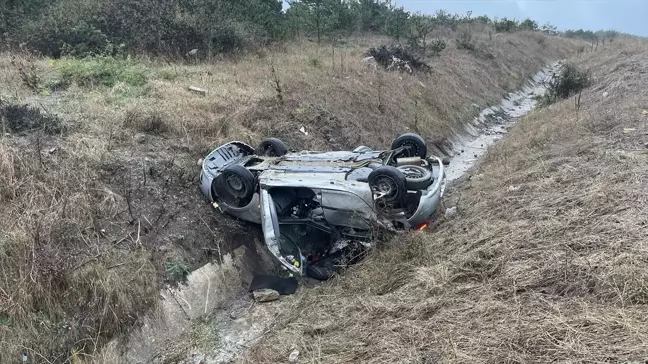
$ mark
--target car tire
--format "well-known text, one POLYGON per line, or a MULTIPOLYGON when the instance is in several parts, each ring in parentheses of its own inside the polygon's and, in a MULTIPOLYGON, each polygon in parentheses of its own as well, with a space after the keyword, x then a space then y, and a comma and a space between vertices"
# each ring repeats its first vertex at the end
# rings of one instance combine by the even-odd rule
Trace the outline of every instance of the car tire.
POLYGON ((383 166, 376 169, 369 174, 368 181, 370 188, 374 194, 381 194, 380 200, 388 204, 401 201, 406 193, 407 192, 405 175, 395 167, 389 166, 383 166))
POLYGON ((288 152, 287 148, 283 142, 279 139, 275 138, 269 138, 262 141, 259 145, 255 153, 260 156, 275 157, 280 157, 286 155, 288 152))
POLYGON ((425 140, 420 136, 416 134, 412 133, 405 133, 396 138, 393 142, 391 148, 393 150, 397 149, 404 146, 410 147, 405 151, 396 156, 396 158, 415 157, 419 157, 423 159, 427 158, 427 146, 425 140))
POLYGON ((426 168, 420 166, 408 165, 397 167, 405 176, 406 180, 406 185, 408 190, 423 190, 428 188, 431 184, 433 180, 433 176, 432 171, 426 168))
POLYGON ((212 193, 227 205, 238 208, 246 206, 250 203, 255 193, 256 183, 256 179, 250 170, 240 165, 231 165, 224 169, 214 182, 212 193))

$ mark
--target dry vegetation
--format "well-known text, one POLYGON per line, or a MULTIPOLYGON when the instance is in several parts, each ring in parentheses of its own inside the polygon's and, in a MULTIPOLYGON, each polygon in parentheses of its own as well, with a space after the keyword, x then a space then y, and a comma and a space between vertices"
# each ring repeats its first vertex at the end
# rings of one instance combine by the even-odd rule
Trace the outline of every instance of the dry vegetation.
MULTIPOLYGON (((450 48, 431 62, 434 71, 428 76, 412 76, 369 69, 358 61, 366 49, 384 40, 352 40, 332 50, 306 41, 242 60, 195 65, 167 65, 145 60, 127 60, 116 64, 107 59, 55 61, 19 54, 0 56, 0 114, 2 130, 0 143, 0 363, 12 362, 23 351, 35 362, 60 363, 94 354, 103 343, 137 324, 139 316, 156 305, 160 283, 179 278, 164 276, 169 265, 194 268, 213 258, 222 245, 252 243, 254 238, 233 220, 201 218, 213 214, 197 190, 198 159, 217 144, 235 138, 255 143, 264 136, 279 136, 294 148, 339 148, 365 144, 382 147, 409 127, 439 144, 479 110, 476 105, 498 100, 505 91, 513 89, 547 62, 564 57, 576 49, 574 41, 524 32, 494 36, 475 36, 475 51, 450 48), (189 85, 209 89, 206 97, 186 91, 189 85), (306 136, 297 131, 303 124, 310 135, 306 136), (214 238, 210 231, 217 231, 221 238, 214 238)), ((431 328, 438 323, 419 320, 421 327, 402 328, 408 317, 435 317, 432 309, 418 300, 404 310, 405 301, 421 299, 420 295, 399 296, 396 286, 425 287, 426 299, 444 301, 433 288, 450 285, 444 296, 457 297, 452 284, 482 284, 481 277, 466 273, 463 281, 454 278, 455 266, 445 262, 438 266, 429 261, 418 269, 412 260, 403 261, 392 254, 394 265, 376 264, 389 279, 380 281, 380 291, 358 278, 336 282, 332 289, 363 285, 362 305, 345 306, 348 316, 335 324, 349 323, 348 335, 356 335, 364 323, 350 319, 371 320, 373 325, 390 323, 403 340, 423 340, 414 331, 431 328), (414 284, 411 278, 413 272, 424 281, 414 284), (389 315, 399 315, 397 321, 389 321, 389 315), (441 274, 435 282, 431 271, 441 274)), ((350 338, 334 350, 361 358, 368 342, 350 338)), ((414 341, 393 341, 392 345, 417 355, 414 341)), ((504 201, 483 199, 473 203, 484 210, 504 201)), ((324 336, 317 347, 335 345, 335 337, 324 336)), ((429 337, 421 347, 443 352, 429 337)), ((463 244, 436 242, 442 251, 463 244)), ((347 293, 340 297, 344 305, 357 299, 347 293)), ((383 356, 398 352, 375 347, 383 356)), ((351 274, 370 277, 368 269, 351 274)), ((455 259, 462 257, 456 250, 447 250, 455 259)), ((258 353, 259 357, 269 358, 276 354, 258 353)), ((320 299, 318 311, 327 308, 320 299)), ((494 233, 492 225, 482 233, 494 233)), ((489 252, 505 249, 483 248, 489 252)), ((460 228, 446 225, 447 231, 460 228)))
POLYGON ((251 351, 243 363, 284 363, 293 347, 300 349, 302 363, 541 363, 554 362, 577 363, 644 363, 648 358, 647 306, 648 302, 648 187, 648 46, 644 43, 620 42, 574 60, 578 66, 591 70, 594 84, 583 92, 579 109, 573 98, 542 108, 521 121, 503 141, 491 149, 483 163, 454 187, 446 203, 459 205, 457 219, 440 221, 432 232, 413 235, 404 243, 394 242, 325 287, 301 295, 273 333, 251 351))

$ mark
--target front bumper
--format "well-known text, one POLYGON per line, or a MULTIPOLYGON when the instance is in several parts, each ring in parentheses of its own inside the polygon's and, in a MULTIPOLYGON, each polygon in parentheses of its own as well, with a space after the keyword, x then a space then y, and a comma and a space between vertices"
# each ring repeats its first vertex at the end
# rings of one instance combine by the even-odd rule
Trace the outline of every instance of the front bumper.
POLYGON ((411 218, 407 219, 411 227, 416 227, 427 222, 431 216, 435 213, 439 205, 445 189, 446 178, 443 164, 441 159, 437 157, 434 157, 439 165, 439 171, 435 181, 423 194, 420 199, 418 208, 411 218))

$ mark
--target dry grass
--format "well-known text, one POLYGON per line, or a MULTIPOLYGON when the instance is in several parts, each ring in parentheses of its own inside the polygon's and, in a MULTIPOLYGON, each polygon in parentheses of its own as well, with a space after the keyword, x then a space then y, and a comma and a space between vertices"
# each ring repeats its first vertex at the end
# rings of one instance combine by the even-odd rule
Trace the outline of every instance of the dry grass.
MULTIPOLYGON (((213 146, 230 139, 242 139, 254 143, 269 134, 283 138, 294 148, 339 148, 362 144, 385 147, 397 133, 412 129, 439 143, 461 128, 461 122, 480 111, 471 104, 498 100, 505 91, 514 88, 545 63, 565 56, 576 48, 573 41, 549 37, 543 45, 532 39, 538 35, 519 33, 500 37, 474 36, 477 48, 473 53, 450 48, 432 62, 433 74, 417 77, 371 70, 359 62, 363 52, 382 39, 354 39, 334 50, 306 42, 267 52, 264 56, 199 65, 163 65, 142 61, 150 70, 128 63, 151 77, 145 85, 120 82, 70 84, 67 90, 37 93, 23 84, 8 55, 0 56, 1 99, 14 105, 26 103, 46 114, 60 117, 66 131, 48 134, 37 131, 0 135, 0 357, 0 362, 12 362, 20 351, 26 351, 33 362, 61 363, 95 354, 106 341, 136 325, 138 317, 155 306, 168 259, 184 259, 194 268, 215 257, 220 239, 237 243, 254 240, 233 221, 224 219, 203 224, 201 217, 213 214, 198 192, 196 161, 213 146), (205 97, 186 91, 190 85, 209 89, 205 97), (310 135, 306 136, 297 131, 303 124, 310 135), (141 132, 148 134, 144 140, 132 138, 141 132), (282 103, 278 100, 277 79, 281 87, 282 103), (321 60, 319 67, 312 67, 314 57, 321 60), (209 230, 219 233, 218 242, 209 230)), ((385 265, 385 276, 379 291, 386 294, 407 283, 410 267, 385 265)), ((41 81, 54 83, 62 75, 59 63, 39 59, 35 65, 41 81)), ((65 63, 67 79, 74 79, 74 63, 65 63)), ((382 307, 375 312, 388 312, 392 308, 382 307)), ((351 340, 343 348, 357 344, 351 340)))
POLYGON ((573 61, 592 72, 595 84, 583 92, 579 111, 572 98, 537 111, 520 122, 501 143, 495 146, 471 176, 454 187, 447 203, 458 204, 459 216, 451 221, 441 221, 430 234, 415 233, 404 243, 394 242, 358 267, 318 291, 310 291, 297 298, 291 313, 270 336, 254 348, 242 362, 253 363, 284 363, 293 346, 300 350, 303 363, 545 363, 550 362, 583 363, 601 362, 638 363, 648 360, 648 329, 646 312, 648 301, 648 189, 645 184, 648 179, 648 93, 648 46, 643 43, 618 43, 573 61))

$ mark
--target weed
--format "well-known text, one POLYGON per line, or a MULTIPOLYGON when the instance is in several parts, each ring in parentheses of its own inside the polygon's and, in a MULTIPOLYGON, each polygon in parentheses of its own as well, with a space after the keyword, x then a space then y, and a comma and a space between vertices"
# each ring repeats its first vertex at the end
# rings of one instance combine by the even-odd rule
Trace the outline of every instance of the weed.
POLYGON ((154 134, 161 134, 169 130, 168 122, 167 124, 166 119, 167 117, 158 110, 154 109, 144 109, 134 108, 127 111, 124 120, 124 126, 135 131, 154 134))
POLYGON ((12 325, 12 321, 10 317, 6 315, 0 314, 0 326, 10 326, 12 325))
POLYGON ((456 40, 456 44, 458 49, 461 49, 473 51, 476 49, 474 44, 473 42, 472 35, 469 31, 465 31, 461 33, 460 33, 459 37, 456 40))
POLYGON ((441 52, 446 49, 447 45, 445 41, 441 39, 437 39, 432 41, 429 46, 429 50, 433 53, 429 54, 432 56, 436 56, 440 55, 441 52))
POLYGON ((181 282, 185 281, 190 271, 190 268, 187 262, 183 259, 172 259, 167 261, 165 271, 167 280, 172 283, 181 282))
POLYGON ((274 64, 271 64, 271 73, 275 87, 276 95, 278 101, 280 105, 283 105, 284 103, 283 93, 283 89, 278 75, 276 70, 274 64))
POLYGON ((32 58, 28 58, 23 60, 20 60, 15 57, 12 57, 11 62, 12 66, 17 70, 24 85, 33 91, 39 92, 41 88, 41 79, 36 67, 35 62, 32 58))
POLYGON ((178 72, 176 70, 172 70, 167 68, 163 68, 158 71, 158 74, 160 78, 167 81, 171 81, 175 80, 178 76, 178 72))
POLYGON ((310 66, 315 68, 319 68, 322 66, 322 62, 320 58, 316 56, 311 55, 308 60, 309 67, 310 66))

